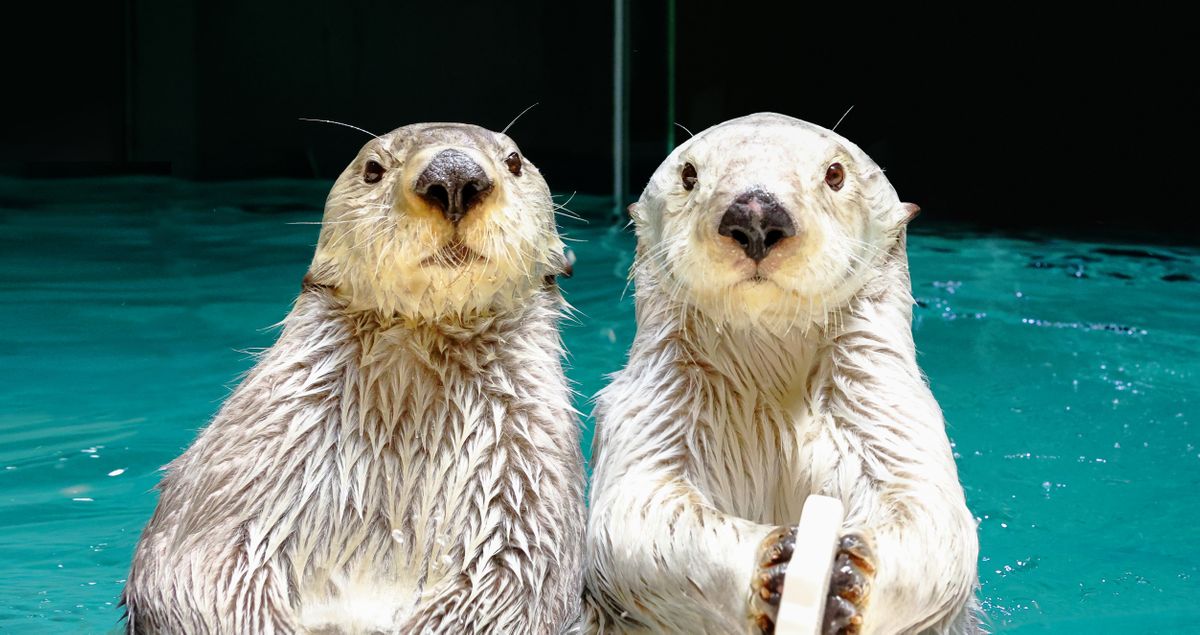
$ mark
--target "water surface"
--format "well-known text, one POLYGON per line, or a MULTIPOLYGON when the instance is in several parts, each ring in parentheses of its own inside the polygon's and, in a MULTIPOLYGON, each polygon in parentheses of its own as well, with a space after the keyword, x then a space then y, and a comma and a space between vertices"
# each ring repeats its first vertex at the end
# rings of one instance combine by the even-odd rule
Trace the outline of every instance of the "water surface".
MULTIPOLYGON (((114 629, 121 612, 115 607, 136 539, 153 508, 158 469, 186 447, 252 362, 250 352, 269 346, 300 285, 319 227, 320 209, 329 184, 279 181, 194 185, 156 178, 66 182, 0 180, 0 565, 0 630, 28 633, 105 632, 114 629)), ((1200 411, 1197 406, 1200 371, 1200 251, 1192 248, 991 236, 918 227, 910 240, 919 357, 947 417, 970 507, 981 523, 981 597, 996 630, 1004 632, 1154 633, 1195 631, 1200 593, 1200 411)), ((632 236, 604 222, 569 226, 578 257, 575 277, 562 283, 569 300, 579 311, 578 322, 564 325, 571 375, 582 395, 592 395, 621 364, 634 331, 632 299, 621 295, 633 249, 632 236)), ((598 203, 576 197, 570 207, 587 215, 598 203)))

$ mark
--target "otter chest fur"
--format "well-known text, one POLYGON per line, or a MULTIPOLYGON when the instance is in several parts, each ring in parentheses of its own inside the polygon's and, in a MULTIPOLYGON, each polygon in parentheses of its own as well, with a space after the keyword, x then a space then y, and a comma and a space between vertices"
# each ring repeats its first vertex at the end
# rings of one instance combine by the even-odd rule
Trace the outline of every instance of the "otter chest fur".
POLYGON ((301 419, 325 419, 320 432, 306 436, 302 451, 310 456, 305 469, 295 472, 303 480, 320 484, 304 502, 276 501, 288 507, 266 517, 280 516, 278 542, 290 544, 288 558, 297 576, 301 624, 310 629, 340 623, 346 615, 362 616, 364 630, 388 630, 405 611, 411 611, 447 578, 473 566, 507 560, 511 573, 541 580, 551 562, 529 558, 529 550, 557 544, 566 518, 541 517, 530 507, 543 483, 567 487, 574 475, 543 463, 546 456, 570 456, 571 448, 561 442, 572 434, 547 422, 571 421, 568 393, 557 372, 556 335, 551 327, 524 333, 508 324, 494 323, 480 329, 411 328, 353 324, 360 359, 350 361, 324 394, 313 394, 309 407, 328 411, 301 415, 301 419))

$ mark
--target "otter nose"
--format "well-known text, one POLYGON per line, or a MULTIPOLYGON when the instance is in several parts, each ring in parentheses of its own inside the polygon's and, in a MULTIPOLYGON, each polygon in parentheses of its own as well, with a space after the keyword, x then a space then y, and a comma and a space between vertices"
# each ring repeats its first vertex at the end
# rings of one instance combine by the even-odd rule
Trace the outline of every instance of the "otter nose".
POLYGON ((747 256, 756 262, 760 262, 770 252, 772 248, 786 238, 795 236, 796 228, 787 210, 769 193, 759 190, 754 190, 739 195, 726 210, 719 224, 718 233, 733 239, 740 245, 747 256))
POLYGON ((470 209, 483 200, 492 189, 492 182, 482 167, 463 152, 452 149, 446 149, 436 154, 415 182, 414 191, 427 202, 440 210, 445 218, 454 223, 458 223, 470 209))

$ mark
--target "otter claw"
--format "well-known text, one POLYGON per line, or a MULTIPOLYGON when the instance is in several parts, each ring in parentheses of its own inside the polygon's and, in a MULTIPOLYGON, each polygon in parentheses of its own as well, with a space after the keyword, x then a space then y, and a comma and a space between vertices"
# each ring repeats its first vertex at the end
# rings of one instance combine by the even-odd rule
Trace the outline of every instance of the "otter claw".
POLYGON ((858 635, 862 626, 862 612, 869 595, 871 582, 875 572, 873 551, 867 539, 860 534, 847 534, 840 539, 833 569, 824 620, 823 635, 858 635))

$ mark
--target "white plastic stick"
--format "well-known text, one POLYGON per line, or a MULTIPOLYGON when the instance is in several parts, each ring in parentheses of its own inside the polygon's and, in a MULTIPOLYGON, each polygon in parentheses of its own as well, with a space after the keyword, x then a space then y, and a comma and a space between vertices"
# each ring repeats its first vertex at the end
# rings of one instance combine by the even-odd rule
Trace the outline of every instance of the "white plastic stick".
POLYGON ((806 500, 797 529, 794 551, 788 567, 781 596, 775 632, 779 635, 820 635, 823 623, 823 615, 839 537, 844 517, 844 507, 838 499, 811 494, 806 500))

